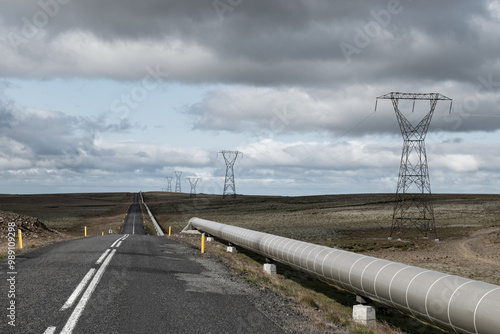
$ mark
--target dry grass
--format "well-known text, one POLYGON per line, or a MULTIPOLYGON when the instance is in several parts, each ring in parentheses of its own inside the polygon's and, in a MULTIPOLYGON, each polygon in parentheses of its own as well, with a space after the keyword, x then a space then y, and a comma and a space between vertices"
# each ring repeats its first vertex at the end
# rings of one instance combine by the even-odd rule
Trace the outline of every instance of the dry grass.
MULTIPOLYGON (((143 218, 143 223, 145 224, 146 230, 145 228, 145 233, 149 235, 157 235, 156 229, 153 222, 152 221, 147 212, 147 210, 141 201, 140 206, 143 218)), ((167 236, 168 234, 168 229, 164 231, 167 236)))
MULTIPOLYGON (((119 193, 99 193, 97 194, 69 194, 15 195, 0 195, 0 210, 38 218, 48 227, 57 231, 57 233, 40 233, 23 236, 23 249, 16 251, 17 256, 28 250, 52 243, 71 239, 84 237, 84 226, 87 226, 87 236, 106 234, 111 230, 117 234, 124 221, 125 215, 133 198, 133 194, 119 193)), ((5 256, 7 248, 4 241, 0 247, 0 257, 5 256)))

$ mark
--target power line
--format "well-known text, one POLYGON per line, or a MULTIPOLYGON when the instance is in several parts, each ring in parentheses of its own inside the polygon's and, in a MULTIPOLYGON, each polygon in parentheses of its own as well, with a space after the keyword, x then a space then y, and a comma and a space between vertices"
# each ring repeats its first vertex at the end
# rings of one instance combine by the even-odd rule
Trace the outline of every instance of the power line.
MULTIPOLYGON (((351 162, 356 162, 368 159, 369 157, 382 151, 389 148, 394 147, 394 144, 390 145, 387 145, 376 151, 372 152, 366 156, 353 161, 351 162)), ((341 157, 345 155, 354 149, 360 147, 364 144, 370 140, 375 137, 379 136, 381 136, 377 134, 369 138, 368 140, 364 141, 357 145, 351 148, 350 151, 347 151, 342 154, 338 155, 336 155, 337 158, 341 157)), ((391 124, 391 125, 384 129, 382 132, 386 132, 389 128, 395 128, 396 126, 395 124, 391 124)), ((446 117, 448 117, 448 114, 446 114, 437 119, 437 121, 438 121, 446 117)))
POLYGON ((438 100, 450 101, 450 113, 452 105, 452 99, 438 93, 410 93, 393 92, 380 96, 376 99, 391 99, 404 142, 401 158, 393 217, 390 238, 395 233, 402 235, 405 228, 410 227, 417 228, 426 238, 430 232, 436 239, 435 220, 431 192, 427 158, 425 147, 425 140, 438 100), (413 100, 412 113, 415 109, 415 100, 430 100, 430 109, 417 125, 413 125, 399 109, 399 100, 413 100))
POLYGON ((196 195, 196 186, 199 180, 201 180, 201 178, 195 177, 189 177, 185 179, 188 180, 190 184, 191 188, 190 195, 191 197, 195 197, 196 195))
POLYGON ((167 181, 167 190, 165 191, 169 192, 172 192, 172 185, 171 185, 173 177, 166 177, 167 181))
POLYGON ((180 171, 174 171, 174 173, 176 177, 176 183, 175 192, 181 192, 181 178, 182 172, 180 171))
POLYGON ((236 191, 234 175, 234 164, 238 156, 244 153, 237 151, 232 151, 224 150, 218 153, 222 154, 225 161, 226 167, 226 171, 224 187, 223 192, 223 198, 228 195, 233 195, 231 196, 236 197, 236 191))

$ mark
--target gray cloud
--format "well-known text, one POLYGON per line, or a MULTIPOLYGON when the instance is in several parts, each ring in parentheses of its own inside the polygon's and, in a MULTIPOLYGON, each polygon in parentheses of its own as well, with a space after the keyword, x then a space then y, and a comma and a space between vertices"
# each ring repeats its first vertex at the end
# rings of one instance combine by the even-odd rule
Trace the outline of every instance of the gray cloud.
POLYGON ((11 123, 12 122, 14 118, 10 110, 4 106, 0 104, 0 129, 5 128, 9 128, 11 123))
MULTIPOLYGON (((208 92, 201 101, 185 108, 185 113, 192 117, 195 129, 255 133, 270 136, 293 133, 324 132, 331 133, 334 137, 345 136, 355 137, 369 134, 400 134, 392 103, 387 100, 379 100, 377 110, 374 114, 375 99, 381 92, 388 93, 390 89, 379 86, 370 86, 358 87, 354 86, 343 90, 283 88, 274 89, 270 88, 240 87, 219 89, 208 92)), ((457 85, 450 90, 455 93, 453 113, 449 113, 450 104, 446 101, 438 102, 430 131, 435 132, 443 131, 450 132, 495 131, 500 129, 500 116, 498 112, 500 94, 486 92, 484 87, 476 94, 467 94, 468 85, 457 85)), ((415 126, 429 111, 429 103, 421 101, 415 104, 415 113, 411 103, 400 102, 400 109, 415 126)))
POLYGON ((20 44, 15 52, 7 48, 16 34, 22 38, 26 22, 36 23, 36 13, 45 12, 36 1, 18 1, 10 0, 3 4, 10 10, 0 13, 4 32, 3 46, 7 61, 0 68, 0 73, 17 76, 26 76, 28 66, 34 75, 51 76, 85 75, 140 79, 145 65, 158 64, 172 72, 169 80, 189 82, 216 82, 267 85, 327 86, 378 82, 382 83, 404 81, 435 81, 463 80, 474 83, 477 75, 493 73, 498 77, 500 69, 495 63, 499 33, 498 11, 487 1, 368 1, 344 2, 284 0, 243 2, 221 18, 210 1, 124 1, 72 0, 60 7, 57 12, 36 30, 35 36, 20 44), (92 43, 102 52, 121 60, 110 65, 105 58, 93 56, 92 43), (357 51, 350 56, 351 62, 347 63, 341 43, 353 46, 357 51), (132 59, 122 45, 129 45, 128 51, 138 54, 132 59))
POLYGON ((99 171, 103 173, 129 173, 139 171, 156 172, 161 171, 167 166, 183 166, 189 168, 193 168, 210 165, 213 160, 208 153, 200 150, 175 147, 164 144, 151 144, 132 141, 116 142, 106 140, 106 136, 114 134, 121 134, 129 132, 132 126, 128 118, 118 118, 112 119, 106 114, 100 114, 93 116, 70 116, 61 112, 31 109, 22 107, 13 103, 7 103, 0 98, 0 122, 2 129, 0 136, 0 171, 16 171, 28 173, 32 170, 41 174, 41 170, 61 172, 67 170, 77 173, 94 173, 99 171))
POLYGON ((109 122, 106 116, 100 115, 93 117, 81 117, 69 116, 59 112, 30 109, 6 103, 0 99, 0 123, 3 129, 1 135, 4 141, 2 152, 4 156, 21 157, 29 162, 30 167, 42 164, 50 160, 55 162, 52 167, 61 166, 78 169, 85 168, 83 163, 74 166, 69 162, 78 160, 81 156, 92 157, 110 156, 114 154, 112 150, 100 149, 95 146, 96 137, 104 133, 121 132, 127 131, 131 126, 126 118, 119 123, 115 124, 109 122))
MULTIPOLYGON (((500 105, 500 70, 497 47, 500 36, 500 7, 491 1, 364 1, 333 3, 326 1, 261 1, 243 2, 221 18, 210 1, 121 1, 73 0, 59 6, 55 15, 47 15, 47 22, 34 30, 34 36, 14 48, 10 47, 12 36, 22 37, 29 23, 36 24, 37 13, 47 12, 35 1, 20 2, 11 0, 5 4, 11 10, 2 12, 4 62, 0 66, 0 74, 12 76, 91 76, 142 81, 147 68, 160 68, 169 74, 158 79, 193 83, 208 82, 238 85, 251 92, 256 87, 267 87, 275 97, 266 105, 260 103, 258 93, 254 100, 241 101, 242 93, 212 91, 201 101, 188 107, 187 112, 195 117, 195 128, 211 130, 271 129, 281 107, 294 117, 285 121, 282 132, 326 131, 339 135, 351 129, 371 111, 371 103, 376 96, 395 90, 420 92, 437 91, 453 98, 455 102, 454 115, 441 119, 437 116, 431 129, 450 131, 493 131, 500 128, 499 119, 469 115, 490 115, 496 113, 500 105), (348 44, 352 53, 344 55, 348 44)), ((397 129, 386 129, 391 120, 385 116, 374 119, 370 129, 357 128, 351 134, 356 135, 373 132, 397 133, 397 129)), ((113 124, 114 127, 127 127, 127 124, 113 124)))

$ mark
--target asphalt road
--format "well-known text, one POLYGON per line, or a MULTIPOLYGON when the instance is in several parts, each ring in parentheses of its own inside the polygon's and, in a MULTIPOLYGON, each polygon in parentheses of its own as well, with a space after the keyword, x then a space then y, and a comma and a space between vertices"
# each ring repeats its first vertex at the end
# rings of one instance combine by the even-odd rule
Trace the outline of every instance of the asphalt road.
POLYGON ((122 231, 132 233, 91 237, 53 244, 24 254, 16 258, 14 272, 2 261, 0 286, 1 302, 0 333, 203 333, 284 333, 266 314, 256 307, 249 295, 248 287, 231 276, 216 262, 204 256, 197 250, 164 237, 143 235, 141 211, 132 205, 122 231), (15 297, 9 296, 9 291, 14 291, 15 297), (15 301, 15 310, 9 305, 15 301))
POLYGON ((139 195, 134 193, 134 200, 129 209, 124 223, 119 232, 121 234, 145 234, 145 230, 144 227, 142 214, 139 202, 139 195))

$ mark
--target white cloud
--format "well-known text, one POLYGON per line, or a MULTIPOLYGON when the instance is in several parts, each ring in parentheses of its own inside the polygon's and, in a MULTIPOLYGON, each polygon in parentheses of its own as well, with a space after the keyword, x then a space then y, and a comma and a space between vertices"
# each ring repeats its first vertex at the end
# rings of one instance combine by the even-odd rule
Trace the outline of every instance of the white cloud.
POLYGON ((307 171, 317 169, 353 170, 357 170, 369 168, 383 168, 393 166, 399 164, 400 156, 399 144, 368 141, 348 141, 334 144, 326 142, 291 142, 293 143, 282 142, 270 139, 265 139, 258 142, 248 144, 237 148, 249 159, 242 159, 241 164, 246 167, 252 168, 257 166, 261 168, 268 168, 273 167, 278 168, 281 166, 297 168, 307 171))
MULTIPOLYGON (((208 92, 200 102, 186 107, 185 112, 192 117, 194 129, 251 133, 276 136, 281 134, 322 132, 329 133, 336 137, 347 136, 354 137, 366 134, 400 133, 392 103, 387 100, 378 100, 376 114, 374 110, 376 97, 389 92, 390 88, 383 85, 347 85, 342 89, 306 89, 297 87, 279 88, 270 88, 243 86, 219 88, 208 92)), ((500 129, 500 118, 494 105, 500 98, 500 92, 487 91, 491 78, 480 76, 474 88, 467 84, 449 83, 443 88, 454 101, 454 106, 450 115, 448 101, 438 101, 430 131, 458 131, 462 132, 482 130, 489 131, 500 129)), ((417 102, 413 113, 412 104, 400 101, 400 110, 411 120, 414 127, 429 111, 428 101, 417 102)), ((438 91, 439 87, 431 86, 428 91, 438 91)))
POLYGON ((451 170, 455 172, 474 172, 478 170, 480 165, 475 156, 470 154, 446 154, 446 155, 435 157, 434 166, 437 166, 451 170))
MULTIPOLYGON (((339 133, 347 131, 372 114, 377 94, 375 87, 348 86, 343 90, 338 91, 328 90, 314 90, 295 88, 263 88, 243 86, 231 87, 210 91, 201 102, 187 107, 186 112, 194 117, 195 128, 207 130, 248 131, 248 132, 265 131, 276 134, 288 132, 309 132, 326 131, 339 133)), ((370 132, 369 128, 364 130, 370 132)))

